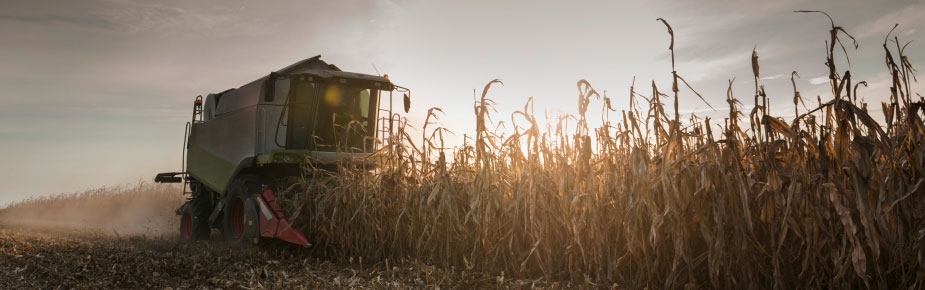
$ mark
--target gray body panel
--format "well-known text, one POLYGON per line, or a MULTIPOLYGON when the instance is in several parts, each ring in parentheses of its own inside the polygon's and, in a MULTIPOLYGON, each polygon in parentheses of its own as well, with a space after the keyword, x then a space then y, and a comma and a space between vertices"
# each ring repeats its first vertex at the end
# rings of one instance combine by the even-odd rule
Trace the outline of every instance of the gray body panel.
MULTIPOLYGON (((287 144, 285 123, 279 122, 283 119, 287 95, 276 95, 270 100, 266 98, 266 90, 271 89, 277 92, 288 91, 288 82, 277 82, 273 88, 268 88, 267 81, 273 74, 258 79, 239 88, 207 96, 203 103, 203 121, 192 124, 188 142, 187 171, 191 177, 200 181, 212 190, 223 194, 230 183, 241 170, 256 166, 255 160, 257 156, 287 149, 280 144, 287 144)), ((346 78, 385 83, 384 88, 391 89, 391 84, 387 78, 339 71, 337 67, 320 60, 320 56, 316 56, 287 67, 274 74, 284 76, 307 74, 326 79, 331 78, 346 78)), ((318 159, 330 162, 337 155, 314 152, 318 159)))

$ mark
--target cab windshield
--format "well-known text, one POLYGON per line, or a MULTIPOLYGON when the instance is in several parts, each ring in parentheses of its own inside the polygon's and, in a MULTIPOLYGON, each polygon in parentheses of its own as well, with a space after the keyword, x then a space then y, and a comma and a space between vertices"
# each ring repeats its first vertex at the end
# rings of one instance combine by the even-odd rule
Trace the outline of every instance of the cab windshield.
POLYGON ((319 83, 307 81, 293 80, 291 88, 288 93, 287 131, 286 148, 293 149, 309 149, 321 151, 355 153, 370 152, 374 149, 375 124, 379 95, 378 89, 340 84, 319 83))
POLYGON ((314 136, 316 149, 323 151, 371 152, 374 144, 372 138, 374 134, 375 115, 379 92, 375 89, 333 84, 327 84, 320 87, 321 95, 317 110, 315 132, 314 136))

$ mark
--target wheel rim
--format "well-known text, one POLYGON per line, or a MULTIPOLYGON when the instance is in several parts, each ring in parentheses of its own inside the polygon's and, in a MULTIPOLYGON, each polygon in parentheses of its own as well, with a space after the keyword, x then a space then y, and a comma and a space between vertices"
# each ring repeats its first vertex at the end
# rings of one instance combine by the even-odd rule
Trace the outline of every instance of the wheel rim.
POLYGON ((192 227, 191 214, 187 211, 188 212, 184 212, 181 218, 181 235, 184 239, 188 239, 191 237, 192 227))
POLYGON ((237 239, 243 235, 244 227, 244 206, 243 199, 239 198, 235 198, 231 205, 229 219, 230 223, 232 236, 237 239))

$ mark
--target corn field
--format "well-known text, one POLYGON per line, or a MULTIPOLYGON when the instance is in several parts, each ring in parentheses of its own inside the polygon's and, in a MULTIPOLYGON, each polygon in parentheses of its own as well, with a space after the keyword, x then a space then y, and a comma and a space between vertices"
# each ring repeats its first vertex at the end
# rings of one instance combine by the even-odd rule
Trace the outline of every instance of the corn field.
MULTIPOLYGON (((667 90, 653 82, 650 89, 630 88, 628 110, 614 111, 608 97, 601 108, 591 107, 602 98, 585 79, 577 82, 579 113, 549 124, 537 123, 531 101, 511 115, 515 133, 504 136, 492 127, 489 88, 500 80, 489 81, 474 105, 475 133, 453 152, 444 149, 443 137, 448 129, 423 127, 423 136, 411 136, 403 122, 375 155, 380 161, 379 169, 362 173, 343 168, 336 173, 306 167, 302 182, 279 195, 290 201, 294 224, 303 224, 315 251, 334 257, 364 257, 367 261, 412 260, 446 267, 515 276, 573 280, 634 289, 720 288, 731 289, 859 288, 910 289, 925 287, 925 198, 922 186, 925 175, 925 99, 910 90, 916 74, 897 37, 887 36, 883 44, 886 68, 892 77, 889 102, 880 103, 885 117, 877 121, 868 112, 868 104, 859 101, 855 90, 866 83, 851 79, 851 70, 839 71, 834 62, 852 36, 832 22, 826 53, 832 96, 812 109, 799 109, 803 99, 797 88, 776 98, 793 99, 795 117, 789 120, 770 115, 767 95, 760 83, 757 51, 751 59, 755 77, 755 105, 749 110, 732 93, 732 81, 727 95, 728 119, 681 119, 677 99, 693 94, 701 98, 674 67, 674 31, 661 18, 671 37, 672 82, 667 90), (598 128, 588 128, 587 110, 603 110, 606 122, 598 128)), ((433 107, 427 117, 428 125, 441 109, 433 107)))

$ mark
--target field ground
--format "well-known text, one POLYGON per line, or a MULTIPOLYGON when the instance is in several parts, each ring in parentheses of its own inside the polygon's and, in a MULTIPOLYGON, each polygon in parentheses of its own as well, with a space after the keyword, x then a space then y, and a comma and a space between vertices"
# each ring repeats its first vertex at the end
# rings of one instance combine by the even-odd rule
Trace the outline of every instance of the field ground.
POLYGON ((120 236, 109 233, 68 230, 33 229, 0 224, 0 289, 296 289, 512 289, 545 288, 597 288, 601 285, 577 285, 536 280, 515 280, 439 268, 407 262, 396 265, 365 265, 358 261, 331 262, 312 257, 295 248, 276 245, 271 247, 243 248, 230 247, 217 242, 182 245, 171 237, 120 236))

